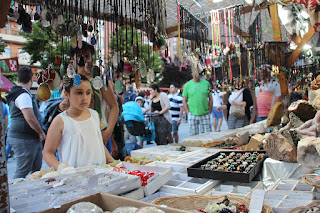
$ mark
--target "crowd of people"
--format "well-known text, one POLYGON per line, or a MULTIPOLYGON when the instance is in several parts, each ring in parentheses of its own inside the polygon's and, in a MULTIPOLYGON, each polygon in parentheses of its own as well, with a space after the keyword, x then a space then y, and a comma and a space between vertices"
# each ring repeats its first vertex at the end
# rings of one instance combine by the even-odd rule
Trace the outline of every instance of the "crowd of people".
POLYGON ((7 132, 7 157, 9 157, 11 147, 15 155, 17 167, 13 178, 24 178, 30 173, 41 169, 42 159, 51 167, 58 169, 60 162, 65 161, 71 166, 76 167, 111 162, 115 159, 122 159, 131 152, 126 151, 126 143, 138 143, 139 139, 140 144, 130 148, 134 149, 143 147, 143 139, 150 143, 150 139, 130 134, 125 124, 123 113, 123 107, 128 103, 134 103, 138 107, 140 114, 149 115, 152 123, 155 137, 153 139, 157 145, 164 145, 179 142, 179 127, 184 117, 189 127, 188 131, 191 136, 213 131, 220 132, 223 119, 227 122, 229 129, 236 129, 257 121, 266 119, 271 108, 281 97, 279 82, 273 81, 261 82, 253 89, 244 84, 234 83, 230 89, 222 89, 220 85, 205 80, 196 72, 192 72, 192 79, 183 85, 171 84, 168 93, 161 91, 158 85, 153 84, 144 92, 135 93, 134 88, 131 84, 126 86, 126 91, 122 94, 115 93, 114 85, 110 80, 108 90, 103 87, 99 90, 95 89, 90 83, 91 75, 93 47, 87 43, 83 41, 82 49, 72 48, 70 52, 79 75, 81 83, 75 87, 74 79, 63 75, 62 85, 53 92, 50 100, 39 107, 36 99, 31 95, 30 90, 33 80, 33 74, 31 69, 25 66, 18 69, 18 83, 6 97, 10 112, 6 111, 7 107, 3 103, 3 113, 6 123, 10 123, 7 132), (84 61, 79 64, 79 58, 84 61))

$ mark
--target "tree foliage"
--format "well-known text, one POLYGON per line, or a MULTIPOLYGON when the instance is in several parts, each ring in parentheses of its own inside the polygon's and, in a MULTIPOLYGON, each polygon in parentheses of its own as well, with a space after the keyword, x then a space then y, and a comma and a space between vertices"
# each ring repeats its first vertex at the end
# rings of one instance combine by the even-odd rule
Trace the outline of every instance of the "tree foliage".
POLYGON ((17 76, 17 74, 16 73, 10 74, 1 73, 5 76, 5 77, 13 83, 16 84, 18 79, 17 76))
POLYGON ((0 53, 4 52, 4 49, 7 45, 3 42, 2 43, 2 39, 0 36, 0 53))
MULTIPOLYGON (((163 62, 158 52, 154 52, 147 39, 142 36, 141 33, 134 28, 132 28, 129 26, 122 26, 119 30, 114 32, 110 39, 111 41, 109 47, 112 52, 117 52, 122 58, 125 57, 129 60, 138 60, 143 59, 148 67, 154 70, 155 76, 155 82, 158 83, 162 77, 160 74, 163 72, 163 62), (132 54, 133 50, 132 50, 135 45, 138 49, 138 56, 136 57, 132 54)), ((134 78, 134 72, 130 76, 130 83, 134 78)), ((144 78, 140 80, 145 83, 147 78, 144 78)))
POLYGON ((53 64, 55 70, 60 70, 55 61, 55 56, 58 55, 61 64, 64 53, 65 54, 69 55, 70 42, 64 38, 62 43, 62 38, 53 32, 51 27, 45 28, 41 26, 40 22, 33 23, 33 28, 32 33, 29 34, 24 32, 19 33, 27 40, 24 44, 25 46, 21 49, 25 52, 29 53, 31 56, 30 64, 33 64, 37 62, 40 62, 42 68, 47 68, 49 64, 53 64), (63 48, 61 47, 63 42, 63 48))
POLYGON ((160 87, 169 87, 170 85, 170 84, 174 83, 178 84, 179 87, 182 87, 185 83, 191 79, 192 79, 191 68, 190 66, 184 67, 182 67, 181 71, 179 67, 174 65, 175 64, 167 64, 164 66, 163 77, 163 78, 161 82, 160 83, 160 87))

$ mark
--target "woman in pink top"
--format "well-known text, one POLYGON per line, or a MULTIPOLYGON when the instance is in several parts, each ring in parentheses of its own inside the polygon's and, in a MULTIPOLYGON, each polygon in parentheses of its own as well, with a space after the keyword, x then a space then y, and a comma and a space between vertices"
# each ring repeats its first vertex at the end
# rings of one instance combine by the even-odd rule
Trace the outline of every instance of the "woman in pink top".
POLYGON ((260 86, 260 91, 257 92, 257 112, 258 110, 257 122, 267 119, 267 118, 272 106, 272 104, 274 93, 272 92, 267 91, 265 88, 261 87, 260 86))

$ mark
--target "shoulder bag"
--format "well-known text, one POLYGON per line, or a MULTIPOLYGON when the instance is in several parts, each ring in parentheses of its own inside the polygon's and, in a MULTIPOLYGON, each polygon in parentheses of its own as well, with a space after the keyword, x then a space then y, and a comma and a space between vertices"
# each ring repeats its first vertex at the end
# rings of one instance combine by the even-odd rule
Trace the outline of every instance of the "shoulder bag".
MULTIPOLYGON (((245 107, 236 105, 231 105, 230 110, 230 115, 240 118, 240 117, 244 117, 245 115, 245 107)), ((243 89, 241 92, 240 90, 237 96, 236 96, 235 100, 243 93, 243 89)))

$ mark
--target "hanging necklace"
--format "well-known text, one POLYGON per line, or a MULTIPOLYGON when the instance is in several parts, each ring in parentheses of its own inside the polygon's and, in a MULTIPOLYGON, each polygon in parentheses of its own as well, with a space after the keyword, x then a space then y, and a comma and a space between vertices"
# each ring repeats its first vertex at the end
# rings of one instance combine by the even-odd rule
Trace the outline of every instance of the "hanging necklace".
POLYGON ((227 20, 226 9, 223 9, 224 13, 224 19, 225 33, 225 39, 226 47, 228 47, 228 33, 227 24, 227 20))

